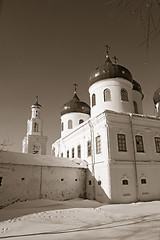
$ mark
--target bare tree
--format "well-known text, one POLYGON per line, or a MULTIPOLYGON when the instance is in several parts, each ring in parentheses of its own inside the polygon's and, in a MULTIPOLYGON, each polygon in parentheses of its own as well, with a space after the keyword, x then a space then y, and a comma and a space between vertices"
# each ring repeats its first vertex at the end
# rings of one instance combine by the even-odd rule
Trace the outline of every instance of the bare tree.
POLYGON ((145 45, 147 50, 147 58, 150 45, 153 41, 156 38, 160 36, 160 0, 106 0, 106 4, 113 5, 116 7, 123 9, 124 8, 129 10, 131 14, 136 14, 138 17, 143 27, 145 35, 145 38, 143 42, 139 44, 138 48, 139 47, 143 45, 145 45))

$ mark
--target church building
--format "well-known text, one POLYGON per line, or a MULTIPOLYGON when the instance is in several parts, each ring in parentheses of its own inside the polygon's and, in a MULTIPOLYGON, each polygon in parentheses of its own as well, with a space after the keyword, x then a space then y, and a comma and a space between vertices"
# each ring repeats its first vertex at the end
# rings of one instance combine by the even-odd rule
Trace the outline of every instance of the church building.
POLYGON ((41 110, 42 106, 38 103, 38 97, 36 97, 36 102, 31 107, 31 111, 32 111, 31 115, 31 119, 28 120, 27 125, 27 134, 24 138, 22 144, 22 152, 25 153, 30 153, 44 155, 46 154, 46 149, 47 137, 45 136, 43 136, 43 122, 41 119, 41 110))
POLYGON ((63 106, 61 113, 61 138, 56 141, 52 146, 52 151, 56 157, 61 157, 73 159, 78 158, 85 160, 88 164, 88 170, 86 185, 86 195, 88 199, 94 199, 101 202, 114 203, 124 203, 140 201, 146 201, 160 199, 160 106, 159 108, 160 99, 159 90, 155 91, 154 102, 157 109, 157 116, 147 116, 143 114, 142 102, 144 97, 140 84, 134 80, 130 71, 126 68, 118 64, 115 57, 113 63, 110 58, 108 49, 107 47, 105 62, 90 74, 89 84, 90 106, 78 98, 76 84, 73 98, 63 106))

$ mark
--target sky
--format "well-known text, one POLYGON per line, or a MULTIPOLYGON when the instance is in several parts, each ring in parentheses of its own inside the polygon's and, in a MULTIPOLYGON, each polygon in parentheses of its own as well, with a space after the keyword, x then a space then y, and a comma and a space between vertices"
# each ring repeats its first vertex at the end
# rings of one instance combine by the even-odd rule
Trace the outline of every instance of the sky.
POLYGON ((90 73, 97 67, 103 63, 105 58, 105 46, 107 43, 110 47, 110 57, 115 55, 118 59, 118 64, 122 65, 129 69, 132 74, 133 78, 141 84, 144 95, 143 106, 144 114, 151 115, 155 115, 155 111, 153 103, 153 95, 156 89, 160 87, 160 69, 159 65, 160 45, 160 38, 156 37, 150 46, 148 59, 146 59, 146 46, 137 47, 145 40, 145 34, 140 19, 126 8, 118 7, 114 4, 108 4, 108 0, 2 0, 0 16, 0 84, 0 134, 1 142, 8 139, 11 144, 10 150, 15 151, 21 151, 22 141, 26 133, 27 120, 30 119, 31 113, 30 107, 35 101, 35 97, 39 96, 39 102, 42 106, 41 117, 44 122, 44 135, 48 136, 47 154, 50 154, 51 148, 51 144, 60 137, 60 113, 64 103, 70 100, 73 96, 74 89, 73 84, 77 82, 78 86, 77 94, 81 100, 89 103, 88 82, 90 73))

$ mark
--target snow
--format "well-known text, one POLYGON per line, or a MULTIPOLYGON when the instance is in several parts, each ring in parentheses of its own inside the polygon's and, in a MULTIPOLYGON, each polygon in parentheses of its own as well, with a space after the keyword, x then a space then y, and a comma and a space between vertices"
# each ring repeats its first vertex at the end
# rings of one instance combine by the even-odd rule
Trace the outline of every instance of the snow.
POLYGON ((73 159, 72 161, 66 158, 57 157, 45 155, 40 155, 24 153, 12 152, 1 152, 0 155, 0 163, 5 164, 14 164, 27 165, 46 166, 63 167, 82 168, 87 168, 87 166, 86 162, 77 158, 78 159, 73 159))
POLYGON ((82 240, 89 239, 96 240, 94 239, 103 240, 101 239, 110 240, 141 240, 145 239, 160 240, 160 202, 158 201, 143 203, 122 204, 106 205, 95 201, 79 199, 65 201, 41 200, 28 201, 24 202, 18 202, 0 210, 0 239, 27 240, 48 240, 52 239, 61 240, 82 240))

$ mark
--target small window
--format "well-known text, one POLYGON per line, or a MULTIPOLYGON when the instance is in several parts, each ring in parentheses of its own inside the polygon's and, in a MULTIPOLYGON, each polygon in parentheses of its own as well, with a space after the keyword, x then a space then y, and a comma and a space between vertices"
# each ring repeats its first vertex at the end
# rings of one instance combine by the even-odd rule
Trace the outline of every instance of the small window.
POLYGON ((77 157, 80 158, 81 158, 81 145, 78 145, 77 148, 77 157))
POLYGON ((108 88, 104 90, 104 101, 106 102, 107 101, 111 101, 111 95, 110 88, 109 90, 108 88))
POLYGON ((143 137, 139 135, 136 135, 135 138, 136 142, 136 146, 137 152, 144 152, 143 139, 143 137))
POLYGON ((25 179, 26 178, 22 177, 21 180, 24 181, 25 179))
POLYGON ((77 179, 74 180, 77 181, 77 179))
POLYGON ((99 180, 98 183, 98 185, 101 185, 101 180, 99 180))
POLYGON ((39 128, 38 124, 39 123, 34 123, 34 132, 38 132, 38 126, 39 128))
POLYGON ((91 156, 91 143, 90 139, 87 143, 87 153, 88 157, 91 156))
POLYGON ((69 150, 67 150, 67 158, 69 158, 69 150))
POLYGON ((72 158, 74 158, 74 148, 72 148, 72 158))
POLYGON ((72 124, 72 120, 70 120, 72 119, 68 120, 68 129, 72 129, 73 128, 72 124))
POLYGON ((84 121, 85 120, 81 119, 79 120, 79 124, 83 123, 84 121))
POLYGON ((2 186, 2 179, 4 178, 0 177, 0 186, 2 186))
POLYGON ((147 182, 146 178, 142 178, 141 180, 141 184, 147 184, 147 182))
POLYGON ((123 151, 126 152, 127 151, 126 144, 126 139, 125 134, 117 134, 118 145, 118 149, 119 151, 123 151))
POLYGON ((160 153, 160 137, 155 137, 155 142, 156 152, 159 153, 160 153))
POLYGON ((128 103, 128 93, 126 89, 122 88, 121 91, 121 100, 123 101, 127 101, 128 103))
POLYGON ((89 181, 89 185, 92 185, 92 181, 90 179, 89 181))
POLYGON ((61 131, 64 131, 64 124, 65 123, 61 122, 61 131))
POLYGON ((123 179, 122 181, 122 185, 128 185, 128 180, 127 179, 123 179))
POLYGON ((92 107, 96 105, 96 95, 94 93, 92 96, 92 107))
POLYGON ((133 102, 134 107, 134 111, 137 115, 138 113, 138 106, 136 102, 134 100, 133 102))
POLYGON ((63 153, 61 153, 61 157, 63 158, 63 153))
POLYGON ((96 154, 102 153, 101 152, 101 140, 100 136, 97 136, 96 139, 96 154))
POLYGON ((61 181, 64 181, 64 178, 62 178, 61 181))

